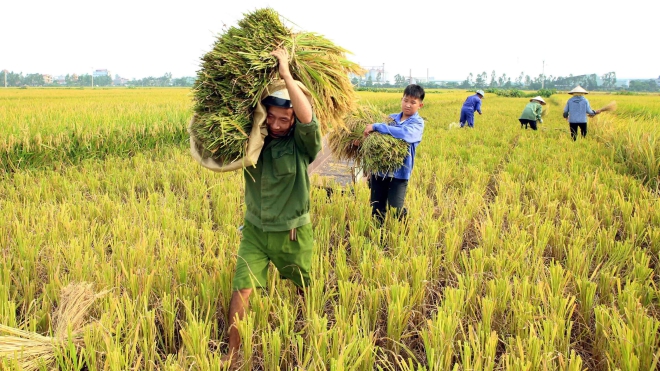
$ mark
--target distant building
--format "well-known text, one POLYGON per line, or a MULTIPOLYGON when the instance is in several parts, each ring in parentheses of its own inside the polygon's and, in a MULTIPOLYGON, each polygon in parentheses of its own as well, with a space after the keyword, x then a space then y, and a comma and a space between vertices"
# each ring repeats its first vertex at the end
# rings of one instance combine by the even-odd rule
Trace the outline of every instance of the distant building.
POLYGON ((48 74, 42 74, 43 80, 45 85, 46 84, 52 84, 53 82, 53 76, 48 74))
POLYGON ((361 66, 366 72, 362 79, 364 81, 371 80, 375 84, 385 84, 388 80, 388 76, 383 66, 367 67, 361 66))
POLYGON ((436 85, 440 87, 449 86, 451 82, 452 83, 456 84, 460 84, 460 81, 444 80, 437 80, 430 78, 429 79, 429 83, 431 83, 436 85))
POLYGON ((118 86, 124 86, 128 84, 130 80, 126 78, 121 77, 118 75, 116 75, 114 80, 113 81, 113 85, 118 86))
POLYGON ((59 84, 60 85, 65 85, 66 83, 66 77, 62 75, 61 75, 54 78, 55 83, 59 84))
POLYGON ((110 72, 106 69, 98 69, 93 72, 93 77, 98 77, 111 76, 110 72))
MULTIPOLYGON (((435 80, 435 78, 433 77, 414 77, 413 75, 412 80, 410 83, 419 84, 421 83, 422 84, 428 83, 435 80)), ((406 77, 406 80, 410 80, 410 77, 406 77)))

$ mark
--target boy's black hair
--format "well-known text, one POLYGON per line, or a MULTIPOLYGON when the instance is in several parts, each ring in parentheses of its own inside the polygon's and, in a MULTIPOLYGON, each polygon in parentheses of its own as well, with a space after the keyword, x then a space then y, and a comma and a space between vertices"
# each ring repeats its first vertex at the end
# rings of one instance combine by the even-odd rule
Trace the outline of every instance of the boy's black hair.
POLYGON ((425 92, 422 86, 415 84, 409 84, 405 89, 403 93, 404 98, 406 96, 413 97, 419 99, 423 101, 425 96, 425 92))

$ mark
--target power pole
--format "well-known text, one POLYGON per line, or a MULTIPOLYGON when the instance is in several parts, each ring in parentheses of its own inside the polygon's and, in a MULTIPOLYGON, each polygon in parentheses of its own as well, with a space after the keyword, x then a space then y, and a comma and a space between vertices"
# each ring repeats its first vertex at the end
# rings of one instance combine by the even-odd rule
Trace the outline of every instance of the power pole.
POLYGON ((545 76, 544 71, 544 66, 545 62, 543 59, 542 75, 542 89, 544 89, 545 76))
POLYGON ((412 84, 412 78, 411 69, 409 69, 409 84, 412 84))
POLYGON ((8 71, 6 69, 3 71, 4 75, 4 86, 6 89, 7 85, 7 75, 8 71))
POLYGON ((386 81, 385 74, 385 64, 383 61, 382 70, 382 82, 385 82, 386 81))
POLYGON ((93 79, 94 75, 94 70, 92 66, 91 84, 91 87, 94 88, 93 80, 95 79, 93 79))

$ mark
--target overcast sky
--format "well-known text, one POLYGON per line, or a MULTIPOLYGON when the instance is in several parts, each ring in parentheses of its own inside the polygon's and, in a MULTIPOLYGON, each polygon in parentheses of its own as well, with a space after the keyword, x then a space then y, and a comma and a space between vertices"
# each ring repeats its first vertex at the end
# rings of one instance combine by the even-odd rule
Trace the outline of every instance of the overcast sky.
POLYGON ((340 0, 326 1, 188 0, 184 1, 120 0, 106 1, 82 0, 5 0, 0 7, 0 68, 16 72, 61 75, 72 73, 82 74, 103 68, 127 78, 158 76, 170 71, 175 77, 195 76, 202 55, 209 50, 225 24, 231 27, 246 13, 262 7, 271 7, 296 24, 298 29, 320 33, 353 53, 349 58, 364 66, 384 65, 388 78, 395 75, 431 76, 438 80, 463 80, 469 74, 495 70, 498 76, 505 73, 513 79, 523 72, 533 77, 540 75, 545 61, 545 75, 564 76, 615 71, 618 78, 657 78, 660 74, 660 53, 659 44, 660 0, 627 0, 610 7, 609 2, 590 0, 576 1, 482 0, 460 1, 424 0, 376 1, 340 0))

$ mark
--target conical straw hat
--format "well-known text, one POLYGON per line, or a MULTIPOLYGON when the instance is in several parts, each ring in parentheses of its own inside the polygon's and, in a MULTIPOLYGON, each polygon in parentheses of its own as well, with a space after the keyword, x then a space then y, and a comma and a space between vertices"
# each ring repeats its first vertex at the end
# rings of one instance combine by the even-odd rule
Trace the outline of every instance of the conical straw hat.
POLYGON ((572 90, 567 93, 569 94, 588 94, 588 93, 585 89, 578 85, 577 87, 576 87, 572 90))
POLYGON ((540 104, 545 105, 546 103, 541 96, 537 96, 535 97, 530 99, 530 102, 536 100, 534 101, 538 101, 540 104))

